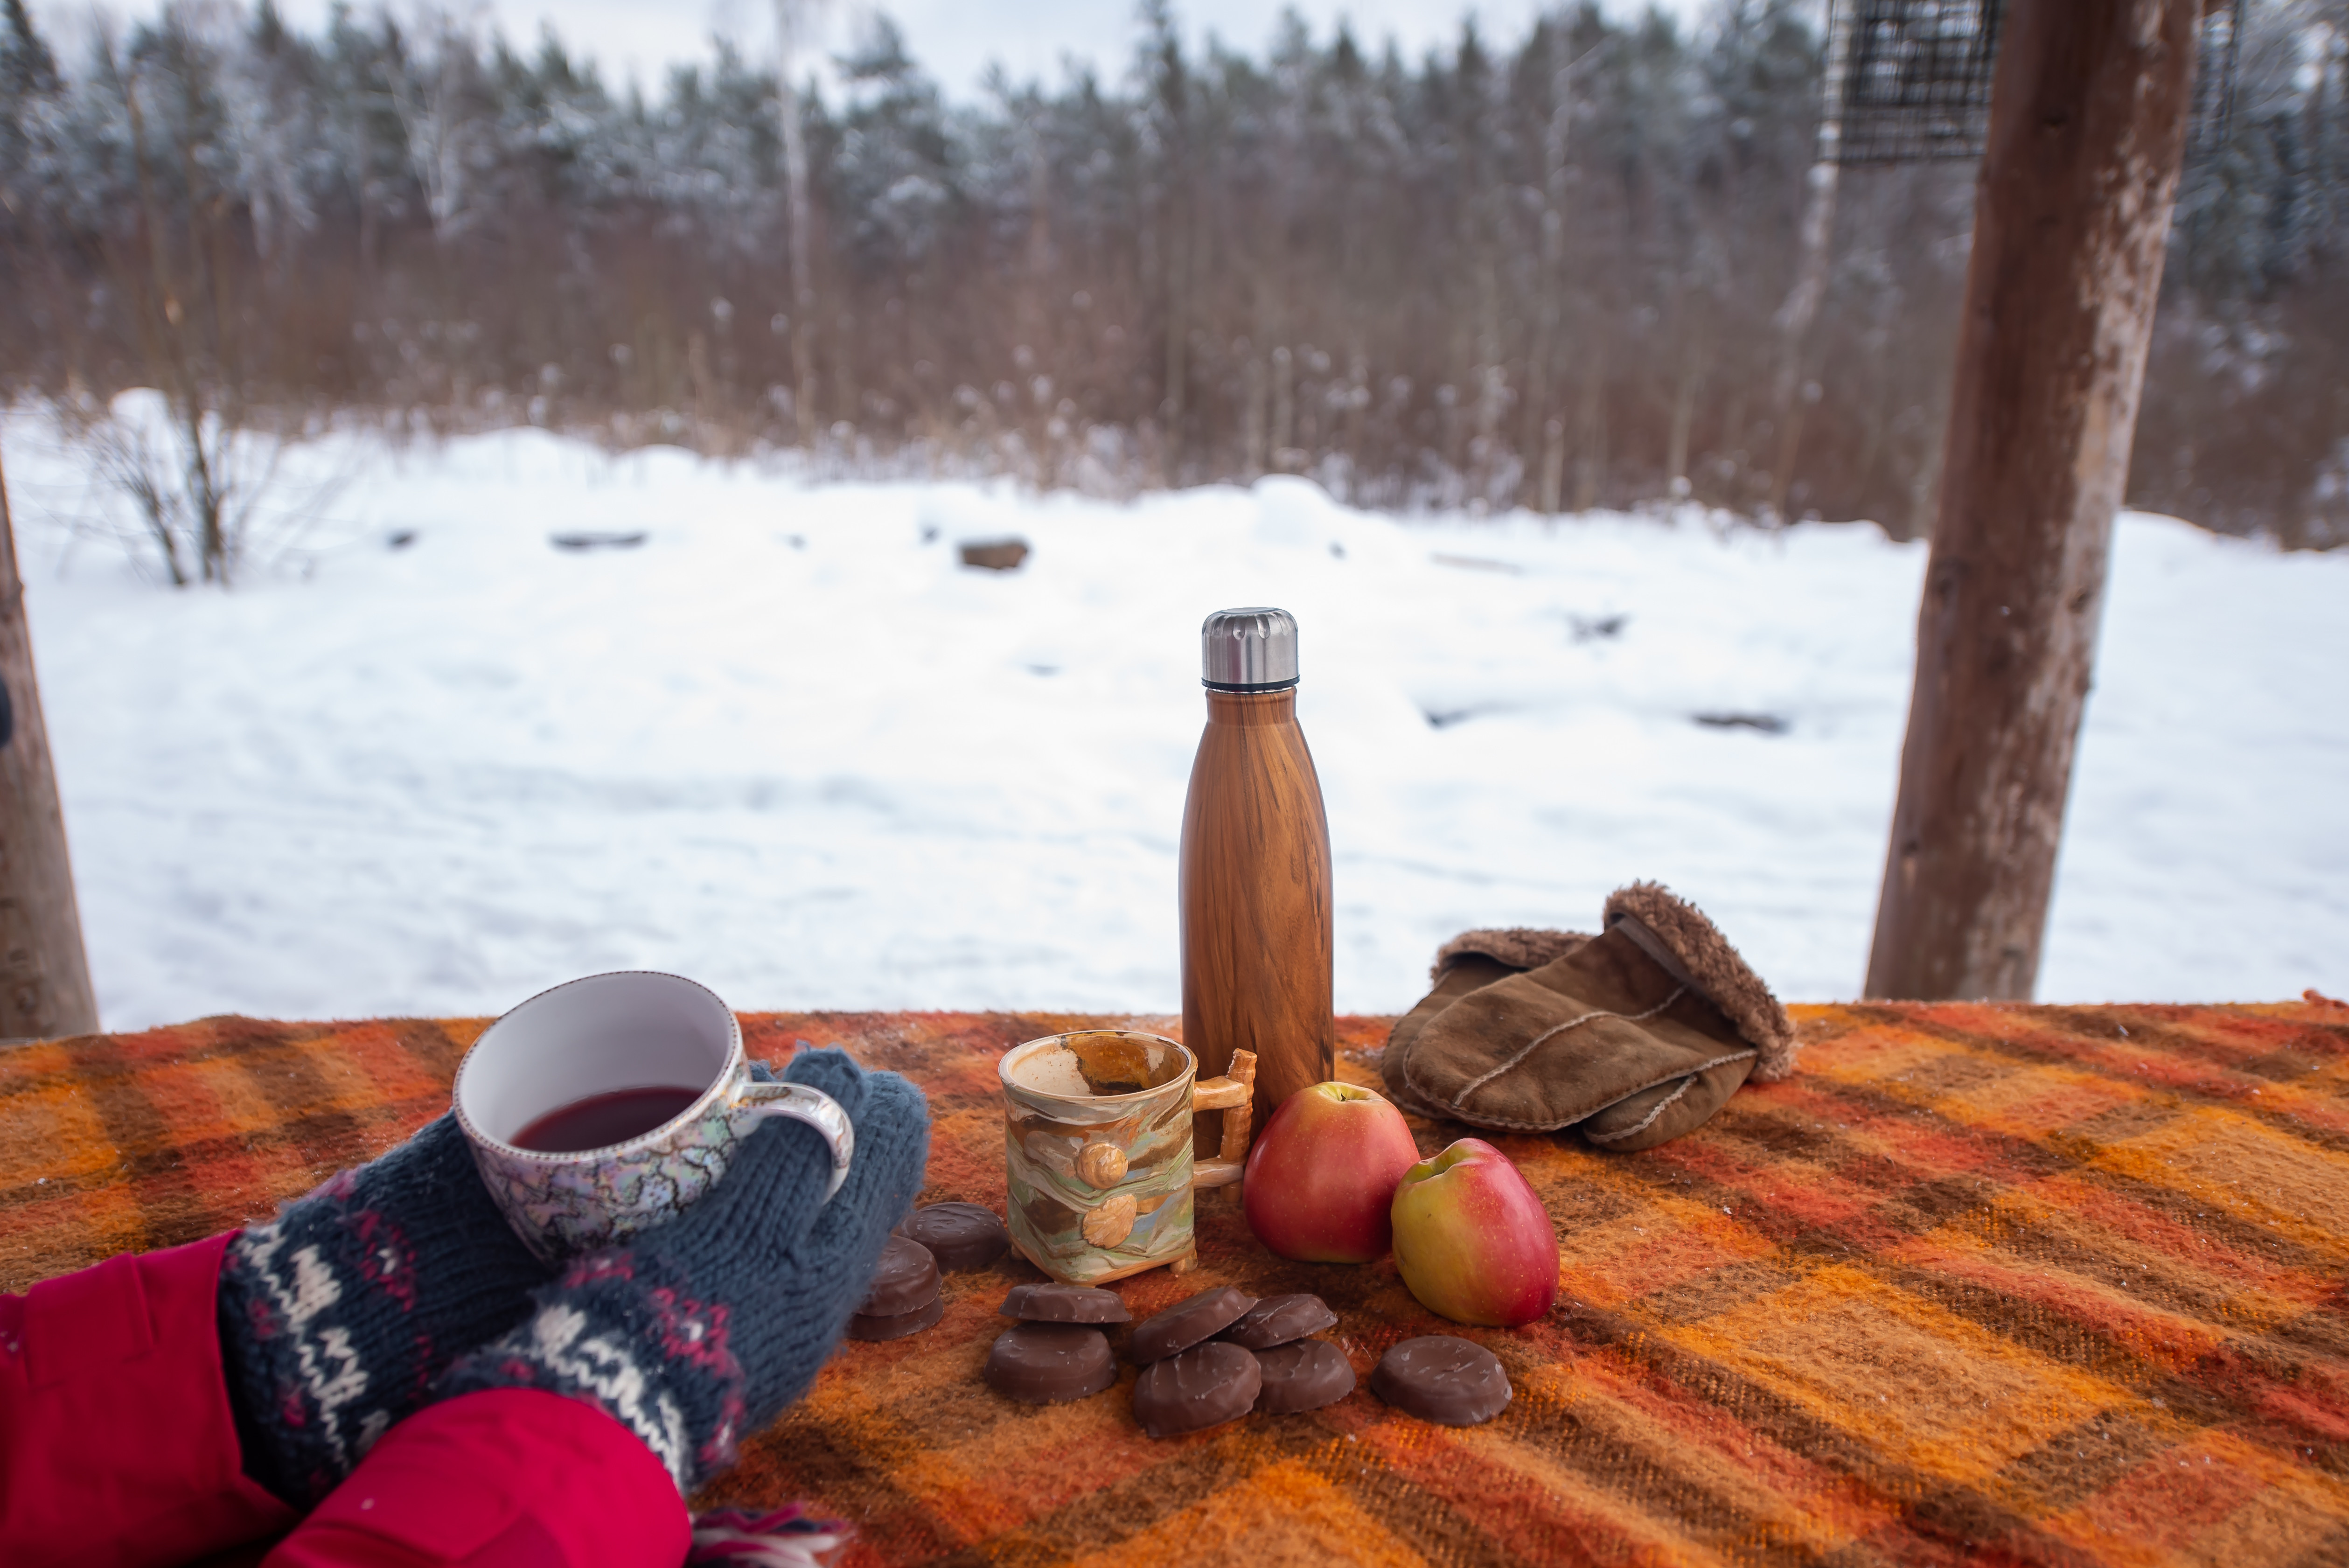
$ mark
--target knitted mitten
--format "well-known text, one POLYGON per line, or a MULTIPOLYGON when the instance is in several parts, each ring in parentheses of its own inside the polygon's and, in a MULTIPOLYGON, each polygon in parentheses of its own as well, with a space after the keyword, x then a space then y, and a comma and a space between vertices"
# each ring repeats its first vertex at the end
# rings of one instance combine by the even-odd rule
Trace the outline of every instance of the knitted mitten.
POLYGON ((921 1187, 927 1149, 927 1106, 918 1088, 894 1073, 863 1071, 842 1050, 802 1050, 782 1076, 828 1093, 849 1114, 856 1134, 850 1172, 837 1195, 823 1202, 832 1161, 823 1140, 808 1125, 778 1118, 755 1130, 715 1188, 680 1218, 623 1246, 578 1259, 535 1296, 536 1309, 524 1325, 456 1363, 436 1388, 436 1398, 495 1387, 542 1387, 597 1405, 645 1440, 685 1493, 732 1461, 738 1439, 766 1425, 809 1386, 868 1290, 885 1243, 921 1187))
POLYGON ((529 1293, 550 1278, 492 1202, 453 1116, 445 1115, 368 1166, 339 1173, 264 1224, 240 1233, 224 1255, 217 1295, 218 1325, 227 1386, 249 1478, 297 1508, 313 1505, 341 1480, 391 1425, 422 1403, 432 1383, 457 1357, 512 1327, 530 1309, 529 1293))

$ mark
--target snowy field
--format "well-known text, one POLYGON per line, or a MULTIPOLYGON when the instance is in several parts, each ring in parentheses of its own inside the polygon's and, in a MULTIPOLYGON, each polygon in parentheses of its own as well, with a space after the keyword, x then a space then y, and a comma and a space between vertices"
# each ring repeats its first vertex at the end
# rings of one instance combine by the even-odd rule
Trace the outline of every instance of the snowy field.
MULTIPOLYGON (((1862 979, 1893 792, 1924 552, 1857 524, 1760 532, 1620 516, 1399 521, 1349 511, 1294 479, 1112 503, 974 484, 800 484, 787 474, 657 449, 618 459, 532 430, 396 451, 367 438, 304 449, 282 491, 345 480, 313 545, 229 593, 166 590, 88 529, 113 503, 33 418, 4 428, 41 675, 103 1019, 118 1030, 225 1011, 296 1018, 494 1013, 563 978, 630 965, 691 974, 741 1007, 1177 1009, 1175 866, 1184 785, 1201 722, 1196 626, 1216 607, 1276 603, 1301 622, 1301 715, 1329 802, 1337 882, 1337 1000, 1344 1011, 1400 1011, 1419 996, 1433 947, 1468 924, 1593 925, 1612 886, 1653 878, 1702 903, 1787 999, 1849 998, 1862 979), (1035 547, 1016 573, 960 568, 956 543, 1015 531, 1035 547), (548 536, 567 530, 645 531, 640 549, 563 552, 548 536)), ((2125 519, 2039 991, 2043 999, 2272 999, 2349 988, 2349 558, 2288 554, 2135 515, 2125 519)))

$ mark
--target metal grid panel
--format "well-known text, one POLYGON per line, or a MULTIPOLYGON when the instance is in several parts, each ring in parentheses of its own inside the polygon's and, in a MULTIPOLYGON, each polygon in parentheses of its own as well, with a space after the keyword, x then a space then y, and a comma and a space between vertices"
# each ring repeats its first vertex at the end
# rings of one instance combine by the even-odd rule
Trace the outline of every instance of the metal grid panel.
POLYGON ((1838 160, 1845 163, 1895 162, 1979 156, 1984 144, 2003 0, 1840 0, 1830 21, 1830 37, 1842 55, 1842 108, 1838 160))
MULTIPOLYGON (((2006 0, 1829 0, 1827 82, 1817 150, 1819 159, 1848 165, 1979 157, 1985 144, 1998 43, 2006 0)), ((2222 141, 2230 117, 2244 0, 2223 0, 2204 15, 2189 135, 2189 153, 2206 152, 2222 141)))

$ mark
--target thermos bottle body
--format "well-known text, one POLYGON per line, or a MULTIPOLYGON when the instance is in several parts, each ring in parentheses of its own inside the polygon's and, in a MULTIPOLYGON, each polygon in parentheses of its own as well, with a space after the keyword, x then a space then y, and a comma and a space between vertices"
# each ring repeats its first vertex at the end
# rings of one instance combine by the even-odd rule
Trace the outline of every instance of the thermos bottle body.
POLYGON ((1286 1097, 1334 1076, 1333 933, 1329 832, 1318 777, 1296 714, 1297 626, 1284 610, 1253 608, 1219 611, 1202 626, 1207 717, 1189 781, 1179 854, 1184 1040, 1196 1057, 1202 1080, 1225 1073, 1237 1048, 1257 1053, 1254 1127, 1259 1130, 1286 1097))

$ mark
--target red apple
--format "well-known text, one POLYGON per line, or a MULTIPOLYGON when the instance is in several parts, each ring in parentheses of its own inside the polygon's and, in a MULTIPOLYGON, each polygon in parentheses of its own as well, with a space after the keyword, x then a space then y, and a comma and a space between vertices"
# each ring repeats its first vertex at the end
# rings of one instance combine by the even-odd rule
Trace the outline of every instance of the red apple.
POLYGON ((1391 1209, 1393 1246, 1400 1274, 1413 1295, 1432 1311, 1460 1323, 1510 1328, 1539 1318, 1549 1310, 1557 1294, 1559 1262, 1555 1232, 1544 1207, 1518 1170, 1501 1151, 1479 1139, 1463 1139, 1403 1172, 1391 1209))
POLYGON ((1271 1251, 1299 1261, 1360 1263, 1373 1261, 1387 1253, 1392 1238, 1390 1206, 1400 1176, 1418 1158, 1413 1138, 1402 1114, 1388 1100, 1367 1089, 1330 1080, 1297 1092, 1282 1102, 1255 1140, 1244 1171, 1244 1212, 1251 1230, 1271 1251))

